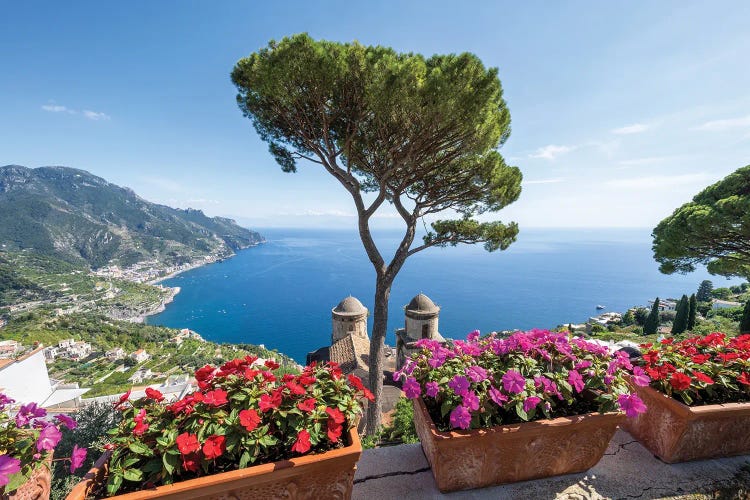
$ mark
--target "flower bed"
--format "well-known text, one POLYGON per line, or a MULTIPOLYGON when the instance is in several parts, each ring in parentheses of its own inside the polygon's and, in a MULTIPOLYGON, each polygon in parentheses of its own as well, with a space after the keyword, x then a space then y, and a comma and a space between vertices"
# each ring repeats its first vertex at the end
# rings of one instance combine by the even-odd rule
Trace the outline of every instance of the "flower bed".
MULTIPOLYGON (((233 480, 257 475, 256 464, 268 464, 262 470, 293 468, 295 458, 304 455, 327 456, 348 456, 344 488, 350 491, 355 462, 359 455, 358 440, 350 432, 361 411, 359 397, 372 397, 357 377, 344 378, 339 367, 333 364, 306 367, 300 375, 277 375, 278 364, 271 360, 260 366, 255 364, 256 358, 248 357, 227 362, 219 368, 207 366, 195 372, 199 390, 167 406, 158 390, 147 389, 145 398, 131 402, 125 394, 119 402, 123 415, 122 424, 110 433, 109 456, 106 466, 106 486, 96 494, 111 495, 168 485, 154 490, 159 497, 166 492, 194 490, 202 485, 223 483, 231 491, 250 486, 233 480)), ((74 492, 85 492, 92 489, 92 477, 87 483, 79 485, 74 492)))
POLYGON ((669 463, 750 453, 750 334, 731 338, 722 333, 713 333, 703 337, 693 337, 677 342, 670 338, 655 345, 643 344, 644 353, 640 363, 652 379, 650 387, 638 387, 637 391, 650 407, 647 413, 625 424, 625 428, 656 456, 669 463))
MULTIPOLYGON (((52 455, 62 436, 61 428, 74 429, 77 425, 75 420, 63 414, 57 415, 50 421, 46 410, 35 403, 22 404, 12 415, 11 410, 15 401, 0 392, 0 494, 7 495, 11 498, 38 499, 50 498, 50 467, 52 455)), ((78 468, 86 458, 87 450, 76 446, 70 459, 72 472, 78 468)))
POLYGON ((480 338, 479 332, 472 332, 466 340, 446 345, 427 339, 418 341, 420 349, 393 378, 401 379, 407 397, 415 400, 415 415, 421 411, 430 418, 414 417, 422 443, 441 490, 461 489, 584 470, 595 464, 604 452, 620 418, 617 412, 621 410, 632 417, 646 410, 645 405, 631 389, 629 377, 633 376, 636 383, 647 385, 650 381, 641 368, 633 368, 626 353, 619 352, 612 355, 607 348, 563 333, 534 330, 529 332, 519 332, 505 338, 494 335, 480 338), (598 422, 594 441, 578 439, 586 434, 578 431, 583 423, 598 422), (570 443, 565 453, 548 453, 553 447, 539 443, 551 443, 566 438, 570 443), (543 461, 550 457, 556 463, 524 462, 519 453, 530 454, 543 461), (450 480, 438 477, 445 470, 453 476, 450 480), (463 452, 457 448, 462 441, 470 448, 463 452), (436 453, 437 447, 450 448, 450 452, 436 453), (546 425, 524 423, 542 419, 546 425), (470 435, 478 436, 476 440, 460 439, 470 435), (606 418, 593 418, 607 413, 613 414, 606 418), (462 471, 462 478, 456 479, 457 471, 462 471), (451 440, 453 444, 436 445, 451 440), (517 463, 527 464, 517 469, 517 463))

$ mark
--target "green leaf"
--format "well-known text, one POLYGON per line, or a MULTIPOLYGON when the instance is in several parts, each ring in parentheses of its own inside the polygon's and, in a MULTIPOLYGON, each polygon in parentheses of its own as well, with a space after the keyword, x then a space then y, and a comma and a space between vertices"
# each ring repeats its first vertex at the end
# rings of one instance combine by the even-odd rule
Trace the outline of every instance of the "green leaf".
POLYGON ((516 405, 516 412, 519 417, 520 418, 525 421, 529 421, 529 416, 523 409, 523 403, 519 401, 516 405))
POLYGON ((142 481, 143 477, 143 472, 139 469, 127 469, 123 471, 123 475, 124 479, 129 481, 138 482, 142 481))
POLYGON ((144 456, 153 456, 153 451, 149 447, 142 443, 138 442, 134 442, 129 445, 129 449, 134 453, 144 456))
POLYGON ((244 451, 241 456, 239 462, 238 467, 241 469, 247 467, 248 464, 250 460, 250 454, 246 451, 244 451))
POLYGON ((162 462, 167 473, 170 475, 174 474, 174 470, 179 467, 179 457, 175 455, 169 454, 165 454, 162 458, 162 462))

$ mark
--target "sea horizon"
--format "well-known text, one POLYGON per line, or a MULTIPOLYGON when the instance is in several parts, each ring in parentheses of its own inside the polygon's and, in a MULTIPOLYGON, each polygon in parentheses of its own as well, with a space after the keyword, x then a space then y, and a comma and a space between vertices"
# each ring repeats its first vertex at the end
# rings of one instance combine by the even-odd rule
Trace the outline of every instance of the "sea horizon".
MULTIPOLYGON (((403 306, 417 293, 425 293, 441 307, 440 330, 445 337, 460 338, 472 330, 491 331, 554 327, 570 323, 580 323, 597 314, 645 305, 657 296, 664 298, 694 293, 702 279, 711 279, 717 287, 741 282, 710 275, 703 268, 686 275, 662 275, 651 255, 651 228, 522 228, 518 240, 507 251, 488 253, 478 244, 427 250, 408 259, 392 288, 386 344, 395 345, 394 331, 403 325, 403 306)), ((373 313, 374 270, 367 259, 356 230, 343 228, 321 229, 257 227, 267 242, 241 251, 226 261, 193 269, 160 282, 167 286, 179 286, 181 291, 163 312, 146 318, 146 323, 195 330, 209 341, 262 344, 304 363, 306 353, 330 343, 331 309, 350 294, 356 297, 373 313)), ((396 247, 403 231, 381 228, 373 233, 384 255, 396 247)), ((368 332, 373 327, 370 314, 368 332)))

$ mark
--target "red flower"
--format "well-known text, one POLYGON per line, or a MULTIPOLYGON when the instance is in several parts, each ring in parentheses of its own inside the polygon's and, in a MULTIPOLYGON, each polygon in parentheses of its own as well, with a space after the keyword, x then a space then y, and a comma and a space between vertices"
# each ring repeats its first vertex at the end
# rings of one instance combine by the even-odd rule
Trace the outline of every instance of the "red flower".
POLYGON ((141 436, 142 435, 148 430, 149 426, 148 424, 142 422, 138 422, 134 428, 133 430, 133 434, 137 436, 141 436))
POLYGON ((195 372, 195 377, 198 382, 206 382, 212 379, 215 369, 212 365, 206 365, 195 372))
POLYGON ((276 362, 276 361, 272 359, 269 359, 265 361, 264 365, 270 370, 275 370, 279 368, 280 364, 276 362))
POLYGON ((298 395, 302 395, 306 393, 306 392, 305 388, 298 384, 294 382, 288 382, 285 386, 289 390, 291 394, 298 395))
POLYGON ((272 373, 268 371, 262 371, 261 373, 263 377, 266 382, 272 382, 276 381, 276 376, 272 373))
POLYGON ((260 399, 259 406, 262 412, 266 412, 272 409, 278 408, 281 404, 282 400, 280 389, 276 389, 278 390, 274 390, 272 394, 263 394, 260 399))
POLYGON ((261 419, 257 412, 253 409, 248 409, 240 411, 239 416, 239 420, 241 425, 249 432, 250 432, 257 428, 261 420, 261 419))
POLYGON ((328 407, 325 410, 329 417, 329 419, 333 420, 335 423, 340 424, 345 421, 345 417, 343 413, 336 408, 332 408, 328 407))
POLYGON ((691 357, 692 362, 696 363, 697 364, 703 364, 711 358, 711 356, 707 354, 698 354, 691 357))
POLYGON ((712 379, 707 375, 701 372, 697 371, 693 371, 693 374, 697 380, 704 382, 708 384, 713 384, 715 383, 713 379, 712 379))
POLYGON ((197 454, 193 453, 194 454, 187 455, 182 457, 183 468, 188 471, 195 472, 199 471, 199 463, 197 454))
POLYGON ((213 435, 206 439, 206 441, 203 446, 203 453, 206 459, 212 460, 219 457, 224 453, 226 449, 225 444, 225 436, 213 435))
POLYGON ((129 399, 130 395, 131 395, 132 389, 129 389, 127 392, 120 396, 120 397, 117 403, 115 403, 115 406, 118 406, 122 404, 129 399))
POLYGON ((363 391, 364 387, 364 386, 361 379, 357 376, 353 374, 349 374, 347 378, 348 378, 349 384, 355 388, 357 390, 363 391))
POLYGON ((151 399, 156 401, 160 401, 164 400, 164 398, 163 394, 159 391, 150 387, 149 387, 145 389, 145 394, 148 399, 151 399))
POLYGON ((252 368, 247 368, 244 373, 245 378, 248 379, 252 379, 256 377, 260 372, 259 370, 251 369, 252 368))
POLYGON ((717 356, 723 361, 721 362, 727 363, 728 361, 732 361, 738 358, 739 358, 739 354, 731 352, 729 353, 718 353, 717 356))
POLYGON ((649 351, 643 354, 642 353, 642 358, 649 364, 655 364, 658 360, 660 356, 659 352, 655 350, 651 351, 649 351))
POLYGON ((343 430, 342 424, 338 424, 329 419, 327 425, 327 435, 330 441, 335 443, 339 441, 341 435, 343 430))
POLYGON ((339 364, 335 362, 329 362, 329 372, 330 372, 333 379, 338 380, 342 375, 342 371, 339 364))
POLYGON ((311 446, 310 439, 310 435, 307 430, 303 429, 298 434, 297 440, 296 440, 291 449, 293 451, 301 454, 305 453, 309 451, 311 446))
POLYGON ((750 373, 746 372, 744 372, 737 378, 738 382, 742 383, 742 384, 750 386, 750 373))
POLYGON ((179 450, 182 455, 188 455, 192 453, 197 452, 200 448, 200 444, 198 440, 196 435, 185 432, 179 435, 176 440, 177 445, 179 450))
POLYGON ((316 405, 316 399, 312 398, 308 398, 302 402, 298 403, 297 407, 301 410, 306 412, 310 412, 314 410, 316 405))
POLYGON ((258 359, 258 357, 253 355, 248 355, 244 357, 246 363, 250 366, 252 366, 258 359))
POLYGON ((217 390, 210 391, 204 394, 203 402, 208 405, 217 407, 227 403, 227 392, 220 389, 215 389, 217 390))
POLYGON ((363 394, 365 398, 369 400, 370 402, 374 402, 375 400, 374 394, 368 389, 366 388, 363 389, 363 394))
POLYGON ((665 345, 669 345, 673 343, 674 342, 674 338, 669 337, 671 338, 666 338, 662 340, 661 339, 661 344, 665 345))
POLYGON ((311 375, 302 373, 299 378, 299 383, 304 386, 308 386, 312 384, 316 381, 315 377, 311 375))
POLYGON ((691 384, 691 378, 687 375, 680 372, 676 372, 672 374, 670 379, 670 383, 675 390, 681 391, 685 390, 689 388, 691 384))

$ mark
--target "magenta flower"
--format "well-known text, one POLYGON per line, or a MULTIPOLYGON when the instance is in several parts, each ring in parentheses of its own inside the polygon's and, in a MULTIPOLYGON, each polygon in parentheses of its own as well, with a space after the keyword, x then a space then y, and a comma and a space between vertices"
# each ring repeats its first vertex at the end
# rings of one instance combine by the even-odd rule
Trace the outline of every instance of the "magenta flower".
POLYGON ((568 374, 568 381, 575 390, 575 391, 580 393, 584 388, 585 384, 583 379, 579 372, 575 370, 571 370, 568 374))
POLYGON ((487 379, 487 373, 485 369, 475 365, 467 368, 465 372, 469 379, 476 383, 481 382, 487 379))
POLYGON ((556 383, 548 378, 543 376, 534 377, 535 388, 542 388, 545 393, 558 395, 558 397, 562 397, 556 383))
POLYGON ((463 405, 471 410, 475 411, 479 409, 479 398, 474 392, 468 391, 463 397, 463 405))
POLYGON ((448 384, 449 388, 451 388, 456 394, 460 396, 464 396, 468 391, 470 383, 466 377, 456 375, 448 384))
POLYGON ((47 413, 45 409, 38 407, 36 403, 29 403, 20 407, 15 419, 17 427, 23 427, 27 425, 32 419, 44 417, 47 413))
POLYGON ((625 412, 627 417, 634 417, 641 413, 644 413, 647 409, 646 405, 643 402, 636 394, 623 394, 618 397, 618 403, 621 409, 625 412))
POLYGON ((520 372, 513 370, 508 370, 502 377, 502 381, 503 387, 506 391, 515 394, 519 394, 524 391, 526 380, 521 374, 520 372))
POLYGON ((530 396, 525 399, 523 404, 523 408, 525 412, 528 412, 533 409, 541 402, 541 398, 534 396, 530 396))
POLYGON ((471 413, 466 407, 462 406, 457 406, 450 414, 450 424, 453 428, 468 429, 471 424, 471 413))
POLYGON ((421 396, 421 387, 418 381, 411 377, 405 381, 403 385, 403 389, 407 398, 411 399, 415 399, 421 396))
POLYGON ((426 394, 427 396, 432 398, 436 397, 439 392, 439 386, 437 382, 430 381, 432 382, 428 382, 425 384, 426 394))
POLYGON ((477 340, 478 339, 480 335, 480 331, 478 330, 474 330, 467 335, 467 339, 469 342, 473 342, 477 340))
POLYGON ((10 480, 10 476, 17 473, 21 470, 21 463, 19 459, 12 457, 8 455, 0 455, 0 487, 4 486, 8 484, 10 480))
POLYGON ((501 406, 508 401, 508 397, 501 392, 501 391, 494 387, 490 387, 489 391, 489 395, 493 402, 500 406, 501 406))
POLYGON ((13 399, 2 393, 0 393, 0 409, 15 402, 13 399))
POLYGON ((634 366, 632 372, 633 375, 632 380, 636 385, 644 387, 649 385, 651 380, 650 378, 640 366, 634 366))
POLYGON ((52 451, 57 445, 62 437, 61 433, 55 425, 47 425, 41 431, 36 443, 37 450, 41 452, 44 451, 52 451))
POLYGON ((85 460, 87 456, 87 448, 80 448, 76 445, 74 445, 71 456, 71 460, 70 471, 72 473, 76 470, 81 467, 85 460))
POLYGON ((72 418, 67 415, 63 414, 58 414, 54 418, 64 425, 67 429, 72 430, 77 427, 77 422, 72 418))
POLYGON ((584 360, 575 364, 574 369, 577 370, 581 370, 589 367, 592 366, 592 362, 588 360, 584 360))

